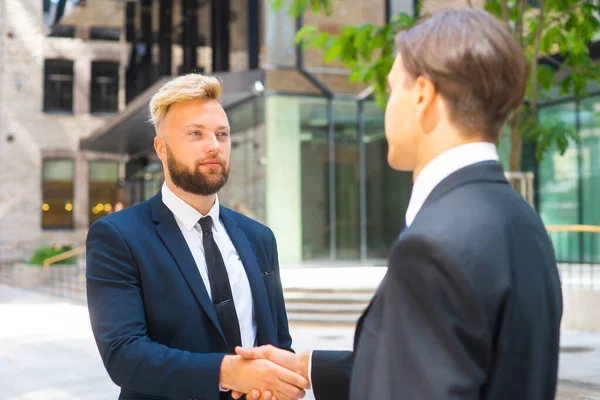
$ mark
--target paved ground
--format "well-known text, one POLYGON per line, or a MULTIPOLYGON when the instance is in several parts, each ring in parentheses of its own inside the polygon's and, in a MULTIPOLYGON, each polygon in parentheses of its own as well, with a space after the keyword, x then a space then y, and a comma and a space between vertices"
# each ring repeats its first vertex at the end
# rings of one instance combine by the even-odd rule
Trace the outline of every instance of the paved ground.
MULTIPOLYGON (((118 395, 118 389, 107 376, 92 338, 86 307, 62 299, 25 291, 0 284, 0 400, 115 400, 118 395)), ((557 400, 600 400, 600 334, 580 332, 563 332, 563 346, 574 351, 585 350, 581 352, 565 352, 561 354, 560 378, 570 381, 562 383, 557 400)), ((354 331, 350 328, 341 328, 306 326, 292 326, 291 330, 295 341, 294 347, 298 352, 313 348, 328 349, 350 349, 354 331)), ((307 399, 313 399, 312 393, 308 393, 307 399)))

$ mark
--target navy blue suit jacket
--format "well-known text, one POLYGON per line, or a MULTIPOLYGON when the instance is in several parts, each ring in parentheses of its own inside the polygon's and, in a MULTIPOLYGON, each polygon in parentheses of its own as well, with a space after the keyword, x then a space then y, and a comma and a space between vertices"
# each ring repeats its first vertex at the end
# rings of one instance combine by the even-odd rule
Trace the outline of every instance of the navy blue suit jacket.
MULTIPOLYGON (((105 366, 112 380, 121 387, 121 399, 193 399, 218 400, 222 395, 219 390, 220 365, 227 350, 227 345, 214 308, 192 255, 171 211, 164 205, 160 193, 149 200, 98 220, 90 228, 87 239, 87 294, 90 317, 95 339, 105 366)), ((291 351, 291 343, 279 272, 276 239, 270 229, 253 220, 224 207, 220 207, 220 217, 240 257, 249 280, 254 303, 258 345, 270 344, 291 351)))

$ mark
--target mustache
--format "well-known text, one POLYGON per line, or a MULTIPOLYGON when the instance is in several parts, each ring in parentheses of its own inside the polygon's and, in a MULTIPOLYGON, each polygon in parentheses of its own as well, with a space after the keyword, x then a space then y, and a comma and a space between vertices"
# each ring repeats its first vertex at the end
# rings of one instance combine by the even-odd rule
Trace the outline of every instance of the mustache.
POLYGON ((208 162, 215 162, 219 163, 222 167, 226 167, 227 164, 225 160, 221 157, 209 157, 198 161, 198 163, 196 164, 201 165, 208 162))

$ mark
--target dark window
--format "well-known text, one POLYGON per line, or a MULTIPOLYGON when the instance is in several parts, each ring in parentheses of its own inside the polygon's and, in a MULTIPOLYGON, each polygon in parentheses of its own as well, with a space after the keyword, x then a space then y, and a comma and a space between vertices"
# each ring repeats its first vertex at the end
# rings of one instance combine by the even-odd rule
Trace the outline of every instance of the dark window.
POLYGON ((116 62, 96 61, 92 63, 91 86, 91 99, 90 110, 92 113, 97 112, 114 112, 118 111, 119 72, 119 64, 116 62))
POLYGON ((51 37, 75 38, 75 27, 73 26, 58 25, 53 27, 49 35, 51 37))
POLYGON ((74 162, 70 159, 48 159, 43 161, 42 168, 42 229, 73 228, 73 205, 74 187, 73 183, 74 173, 74 162))
POLYGON ((121 30, 119 28, 101 27, 90 27, 90 39, 93 40, 117 41, 121 40, 120 39, 121 30))
POLYGON ((72 112, 73 108, 73 61, 60 59, 45 59, 44 78, 44 111, 65 111, 72 112))

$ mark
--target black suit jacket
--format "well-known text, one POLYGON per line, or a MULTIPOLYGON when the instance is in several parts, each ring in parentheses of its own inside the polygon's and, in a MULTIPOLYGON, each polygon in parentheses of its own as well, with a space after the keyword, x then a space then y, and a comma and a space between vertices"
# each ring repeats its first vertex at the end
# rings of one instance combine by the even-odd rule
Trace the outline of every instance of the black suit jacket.
MULTIPOLYGON (((160 193, 147 201, 100 219, 91 226, 87 240, 87 299, 94 337, 108 373, 114 382, 121 387, 121 399, 185 400, 192 399, 215 400, 231 397, 229 393, 219 392, 220 365, 228 347, 214 308, 190 250, 171 211, 165 206, 160 193)), ((292 350, 280 278, 276 242, 270 229, 253 220, 221 206, 220 218, 242 262, 250 284, 256 319, 258 345, 270 344, 284 349, 292 350)))
POLYGON ((557 266, 551 242, 539 216, 507 183, 501 165, 495 162, 483 162, 461 169, 448 177, 432 192, 413 223, 403 234, 391 251, 388 271, 370 304, 358 323, 354 352, 315 352, 313 356, 312 379, 316 400, 459 399, 553 400, 556 390, 562 298, 557 266))

